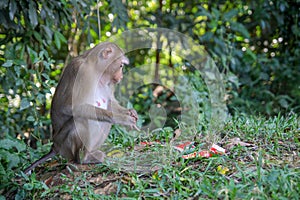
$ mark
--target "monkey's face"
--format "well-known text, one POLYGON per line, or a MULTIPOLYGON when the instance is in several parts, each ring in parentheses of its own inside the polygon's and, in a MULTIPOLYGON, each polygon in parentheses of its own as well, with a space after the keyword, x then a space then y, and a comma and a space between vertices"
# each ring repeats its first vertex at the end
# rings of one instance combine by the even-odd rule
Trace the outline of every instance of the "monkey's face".
POLYGON ((114 68, 114 71, 112 75, 112 80, 113 84, 118 84, 123 78, 123 71, 124 65, 128 65, 129 63, 129 62, 128 58, 123 55, 122 54, 121 59, 118 59, 118 61, 114 63, 112 67, 114 68))
POLYGON ((124 64, 122 63, 119 67, 114 73, 112 77, 112 81, 114 84, 118 84, 123 78, 123 68, 124 64))
MULTIPOLYGON (((117 46, 113 44, 102 44, 106 46, 98 52, 97 53, 98 60, 96 61, 96 65, 94 65, 96 69, 95 71, 99 71, 100 74, 102 74, 103 66, 105 67, 103 75, 100 79, 102 79, 101 83, 105 83, 110 84, 110 83, 115 84, 119 83, 122 80, 123 76, 123 66, 129 64, 129 59, 125 56, 123 51, 117 46)), ((93 62, 93 59, 89 59, 92 60, 93 62)), ((102 46, 97 46, 100 47, 102 46)))

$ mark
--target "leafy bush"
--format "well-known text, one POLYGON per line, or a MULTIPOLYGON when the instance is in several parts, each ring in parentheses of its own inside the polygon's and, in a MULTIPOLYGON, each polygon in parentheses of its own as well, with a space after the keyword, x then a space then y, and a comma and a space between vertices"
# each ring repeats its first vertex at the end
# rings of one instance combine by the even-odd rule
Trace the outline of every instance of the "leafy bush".
MULTIPOLYGON (((111 35, 126 29, 146 27, 165 27, 188 35, 204 46, 216 63, 224 76, 226 88, 229 95, 228 105, 232 113, 258 113, 269 116, 281 113, 300 113, 300 83, 300 34, 299 1, 270 0, 252 1, 159 1, 134 1, 128 0, 126 5, 119 0, 99 1, 80 0, 76 1, 63 1, 1 0, 0 5, 0 112, 0 158, 1 192, 18 189, 16 198, 34 198, 35 192, 49 189, 41 182, 37 181, 35 176, 28 177, 24 176, 25 184, 21 187, 15 182, 10 181, 15 177, 15 172, 24 167, 23 162, 28 160, 24 141, 31 141, 29 145, 38 148, 37 152, 42 152, 43 144, 51 135, 51 123, 49 113, 51 98, 64 64, 94 43, 102 42, 111 35), (98 7, 101 30, 98 34, 98 7)), ((191 177, 184 165, 182 169, 167 168, 162 171, 149 183, 137 177, 132 178, 140 184, 122 186, 117 191, 133 197, 156 194, 162 191, 175 197, 182 198, 191 197, 191 191, 195 198, 201 196, 215 198, 219 195, 225 198, 249 198, 249 191, 253 191, 253 196, 279 198, 285 197, 296 198, 299 193, 296 183, 299 183, 299 173, 287 167, 281 168, 276 166, 264 170, 259 162, 255 163, 258 170, 253 170, 243 174, 244 169, 237 165, 239 185, 219 174, 205 173, 214 166, 210 162, 203 174, 198 166, 202 163, 196 163, 191 177), (159 188, 149 188, 152 183, 158 184, 159 188), (202 181, 194 181, 196 176, 202 181), (182 179, 181 175, 188 175, 182 179), (294 186, 298 190, 291 190, 294 186)), ((290 126, 279 116, 274 121, 258 118, 257 120, 240 117, 234 121, 240 127, 232 127, 227 130, 230 134, 252 139, 258 143, 273 144, 274 151, 267 149, 271 154, 281 153, 282 147, 281 142, 288 138, 299 146, 299 137, 286 133, 290 126)), ((133 99, 133 105, 141 114, 145 114, 147 109, 151 107, 152 99, 150 90, 139 90, 140 99, 133 99)), ((126 134, 126 130, 117 127, 110 136, 110 140, 125 147, 132 146, 136 140, 126 134)), ((198 102, 202 107, 205 116, 210 109, 205 106, 208 99, 207 91, 199 75, 192 74, 191 78, 198 89, 197 94, 201 95, 203 102, 198 102)), ((143 65, 148 57, 152 62, 158 55, 146 49, 130 54, 133 63, 143 65)), ((176 98, 167 99, 164 92, 162 97, 156 101, 160 104, 176 102, 176 98)), ((169 63, 167 58, 163 58, 156 64, 169 64, 170 70, 176 69, 176 64, 169 63)), ((157 135, 158 139, 171 136, 171 131, 162 131, 157 135)), ((85 197, 85 192, 76 186, 74 196, 85 197)), ((232 159, 244 153, 242 147, 237 147, 232 159)), ((206 130, 206 121, 199 122, 199 130, 206 130)), ((68 192, 71 188, 66 186, 61 190, 68 192)), ((29 150, 31 157, 40 157, 29 150)), ((43 196, 51 195, 51 191, 43 196)), ((293 121, 287 116, 287 121, 293 121)))

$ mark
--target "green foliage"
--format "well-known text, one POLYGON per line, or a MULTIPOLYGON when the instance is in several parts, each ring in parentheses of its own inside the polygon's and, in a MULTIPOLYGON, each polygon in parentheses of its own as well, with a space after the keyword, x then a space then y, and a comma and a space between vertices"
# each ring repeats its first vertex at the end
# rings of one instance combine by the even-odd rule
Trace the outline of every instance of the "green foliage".
POLYGON ((1 149, 0 148, 1 153, 0 158, 2 167, 0 168, 5 169, 3 168, 10 170, 16 167, 22 163, 22 161, 19 156, 21 156, 19 154, 24 151, 25 151, 26 147, 26 145, 17 140, 5 139, 4 139, 0 141, 0 145, 1 149), (17 150, 17 152, 14 151, 17 150))
POLYGON ((246 50, 241 60, 241 67, 232 71, 241 78, 239 78, 241 92, 235 95, 241 96, 233 100, 239 108, 240 107, 250 110, 254 105, 260 113, 271 114, 281 112, 287 112, 291 110, 298 112, 299 108, 299 81, 299 59, 297 59, 297 53, 299 50, 299 32, 290 30, 295 24, 299 24, 299 20, 296 2, 278 1, 264 1, 262 5, 257 9, 258 3, 251 3, 244 11, 248 13, 248 17, 240 17, 239 20, 244 24, 251 36, 240 46, 246 50), (244 101, 248 107, 240 104, 244 101))
POLYGON ((18 188, 17 191, 16 196, 15 194, 15 199, 19 199, 34 198, 36 192, 37 192, 41 190, 47 190, 49 189, 46 184, 38 180, 34 174, 33 175, 29 177, 23 174, 22 175, 23 180, 24 178, 24 182, 23 186, 18 188))
POLYGON ((69 23, 71 19, 70 12, 63 10, 62 2, 51 2, 45 1, 42 5, 32 1, 16 1, 12 0, 0 6, 1 12, 1 24, 0 28, 2 32, 0 37, 1 51, 1 63, 2 67, 0 70, 1 83, 0 92, 4 95, 0 102, 1 112, 1 138, 8 135, 24 137, 24 134, 32 133, 33 137, 44 138, 49 130, 50 121, 48 114, 51 93, 50 89, 57 84, 50 75, 55 61, 51 59, 54 48, 50 48, 54 36, 56 47, 60 48, 62 43, 66 43, 65 37, 57 31, 57 27, 60 23, 62 26, 69 23), (37 10, 39 10, 39 16, 37 10))
POLYGON ((118 30, 123 29, 127 29, 127 23, 129 20, 128 16, 127 9, 124 4, 123 4, 121 0, 110 0, 110 4, 109 6, 112 12, 113 14, 114 12, 114 19, 111 26, 112 28, 113 29, 118 30))
MULTIPOLYGON (((39 181, 34 174, 30 177, 24 174, 23 174, 22 170, 30 164, 24 161, 28 160, 27 156, 28 148, 26 144, 21 140, 13 138, 7 138, 0 140, 0 170, 1 182, 0 191, 6 195, 10 196, 12 194, 17 199, 23 199, 28 198, 33 196, 35 192, 49 189, 44 183, 39 181), (18 184, 21 179, 23 181, 21 185, 18 184)), ((39 158, 47 152, 50 148, 46 148, 45 149, 46 145, 41 146, 41 144, 38 144, 37 154, 31 148, 30 152, 30 156, 34 158, 35 160, 39 158)))
POLYGON ((130 132, 123 127, 118 126, 114 126, 112 129, 111 133, 109 135, 107 140, 116 146, 130 147, 134 145, 135 139, 131 134, 128 133, 130 132))
MULTIPOLYGON (((3 65, 0 71, 1 81, 1 93, 6 95, 0 100, 0 106, 4 109, 1 109, 1 136, 10 135, 15 136, 19 135, 23 137, 26 132, 32 132, 37 136, 44 135, 46 128, 50 123, 49 119, 46 114, 46 109, 49 109, 50 100, 47 101, 47 95, 51 94, 50 89, 56 84, 49 76, 53 60, 49 59, 47 51, 42 51, 38 53, 29 47, 27 47, 26 53, 30 58, 30 64, 25 63, 21 58, 10 57, 10 55, 20 55, 20 51, 16 50, 12 47, 6 54, 8 60, 3 65)), ((26 46, 19 45, 24 50, 26 46)))
MULTIPOLYGON (((299 139, 299 117, 295 115, 286 117, 279 116, 268 119, 264 117, 237 115, 228 121, 223 131, 222 147, 233 138, 237 137, 252 145, 248 146, 238 144, 227 150, 227 154, 223 156, 217 156, 209 158, 198 158, 187 160, 180 159, 166 162, 162 165, 158 165, 159 169, 151 173, 127 173, 120 171, 113 165, 92 165, 89 171, 81 172, 72 170, 71 165, 62 170, 57 167, 58 172, 56 176, 62 181, 47 186, 40 178, 45 176, 46 170, 40 175, 34 174, 27 176, 21 173, 21 178, 18 182, 12 181, 15 176, 12 170, 7 170, 1 181, 1 190, 6 189, 16 190, 15 194, 17 199, 40 198, 70 198, 74 199, 91 198, 100 198, 98 190, 110 184, 116 184, 116 189, 114 193, 102 198, 118 198, 122 197, 131 198, 204 198, 214 199, 219 198, 226 199, 280 199, 284 198, 297 199, 300 193, 299 187, 300 175, 298 168, 299 162, 297 155, 300 147, 299 139), (225 174, 221 174, 218 170, 219 165, 226 167, 230 170, 225 174), (108 184, 95 182, 95 178, 102 180, 108 177, 108 184)), ((1 145, 2 149, 18 152, 24 151, 24 143, 6 140, 1 145)), ((167 141, 168 134, 173 133, 172 129, 166 129, 153 133, 153 140, 157 139, 167 141)), ((127 142, 119 141, 120 146, 127 142)))
MULTIPOLYGON (((86 173, 82 173, 81 175, 77 177, 73 174, 72 175, 74 179, 72 182, 72 185, 64 184, 66 185, 61 186, 61 185, 47 190, 41 194, 41 198, 62 198, 79 199, 77 200, 84 199, 91 199, 89 198, 95 199, 99 199, 101 196, 94 193, 92 185, 86 182, 87 176, 90 174, 86 173)), ((62 173, 61 177, 62 181, 66 182, 70 182, 71 180, 69 177, 62 173)))
MULTIPOLYGON (((103 2, 99 7, 102 32, 103 39, 107 37, 109 32, 116 32, 127 27, 134 28, 148 26, 150 21, 154 25, 168 27, 189 35, 204 45, 227 79, 226 87, 230 95, 229 104, 232 111, 257 112, 270 115, 280 112, 299 111, 299 65, 297 57, 299 49, 299 36, 297 2, 273 1, 265 0, 260 2, 240 2, 236 4, 230 1, 200 2, 193 1, 187 2, 170 1, 160 4, 130 1, 126 6, 118 1, 103 2), (147 7, 149 3, 153 8, 147 7)), ((70 48, 77 54, 82 49, 74 46, 75 42, 81 44, 98 40, 97 35, 98 31, 96 10, 99 5, 88 1, 43 1, 38 3, 27 0, 20 1, 3 1, 0 6, 1 12, 1 32, 0 39, 2 51, 1 55, 2 67, 0 71, 1 81, 1 92, 3 96, 1 100, 1 135, 23 135, 27 132, 34 132, 35 137, 44 139, 49 131, 49 108, 52 93, 49 89, 54 88, 61 71, 61 62, 68 62, 67 41, 71 44, 70 48), (15 124, 17 120, 21 125, 15 124)), ((135 62, 144 63, 147 57, 152 58, 154 54, 145 50, 143 55, 136 54, 135 62)))
MULTIPOLYGON (((299 170, 291 168, 287 160, 280 164, 281 158, 293 152, 299 152, 299 133, 296 115, 285 115, 289 113, 300 113, 300 83, 300 39, 299 1, 270 0, 250 1, 180 1, 176 0, 143 1, 129 0, 125 2, 120 0, 100 1, 83 0, 73 1, 65 1, 1 0, 0 5, 0 152, 1 191, 18 189, 16 199, 36 198, 35 194, 43 191, 43 197, 50 197, 58 190, 75 198, 99 197, 93 194, 92 186, 87 183, 86 190, 82 189, 79 180, 74 181, 74 187, 68 185, 50 190, 34 176, 28 177, 24 176, 24 186, 20 187, 17 183, 10 181, 15 177, 14 170, 19 170, 27 159, 25 148, 22 138, 28 140, 42 152, 41 142, 50 137, 51 124, 49 111, 53 92, 62 70, 62 66, 72 57, 87 49, 91 43, 103 41, 115 33, 119 33, 127 29, 150 27, 165 27, 186 34, 204 46, 223 74, 225 79, 224 83, 229 94, 228 105, 232 113, 246 113, 278 116, 267 120, 263 118, 239 116, 229 123, 224 131, 225 136, 244 138, 260 146, 259 152, 253 152, 255 159, 248 155, 247 148, 240 146, 235 147, 227 160, 220 159, 195 161, 192 167, 186 168, 190 162, 181 162, 182 166, 166 166, 153 177, 144 178, 132 174, 132 184, 118 184, 118 194, 134 198, 139 197, 143 198, 157 196, 167 198, 211 198, 246 199, 257 198, 264 199, 297 198, 299 194, 299 170), (215 170, 218 164, 229 165, 234 172, 230 178, 218 174, 215 170), (99 8, 101 27, 101 39, 99 37, 97 8, 99 8), (269 155, 276 156, 277 163, 270 159, 269 155)), ((198 131, 207 129, 206 119, 210 116, 208 102, 209 95, 200 76, 191 70, 189 78, 195 87, 196 94, 202 98, 196 99, 201 108, 198 131)), ((145 122, 149 122, 147 111, 153 103, 153 97, 150 90, 140 90, 133 102, 133 107, 138 110, 145 122)), ((125 129, 117 127, 113 131, 109 140, 115 144, 125 147, 132 147, 136 141, 125 129)), ((129 54, 133 65, 142 65, 150 61, 155 63, 156 52, 149 50, 140 50, 129 54)), ((175 63, 160 52, 160 64, 168 65, 171 69, 159 72, 167 79, 176 79, 168 74, 182 63, 175 63)), ((151 139, 168 140, 172 132, 164 129, 151 139)), ((166 99, 166 91, 155 103, 163 105, 176 102, 176 98, 166 99)), ((40 156, 30 151, 31 157, 36 158, 40 156)), ((174 129, 178 123, 168 122, 174 129)))
POLYGON ((274 198, 278 199, 285 198, 297 199, 300 191, 297 186, 300 179, 299 170, 295 168, 298 162, 289 162, 292 151, 299 151, 299 142, 294 142, 293 138, 299 136, 299 122, 296 115, 285 118, 278 116, 267 120, 262 117, 252 116, 250 117, 238 115, 228 122, 224 130, 224 139, 239 137, 243 140, 253 144, 257 145, 258 149, 238 145, 230 150, 230 154, 225 157, 217 157, 206 159, 197 159, 175 163, 165 164, 161 170, 159 170, 148 177, 140 177, 131 174, 133 185, 123 185, 120 193, 132 198, 151 197, 160 197, 184 199, 189 198, 197 198, 214 199, 218 198, 227 199, 251 199, 255 198, 264 199, 274 198), (220 175, 216 169, 220 165, 227 166, 230 171, 228 175, 220 175), (279 142, 284 140, 284 144, 279 142))
POLYGON ((232 110, 238 109, 240 111, 252 113, 261 113, 269 115, 275 114, 279 112, 299 111, 299 86, 300 74, 298 54, 299 52, 299 2, 279 0, 274 1, 266 0, 256 2, 238 1, 215 1, 211 2, 205 1, 192 1, 186 2, 172 1, 168 1, 164 4, 157 5, 151 12, 144 12, 143 5, 135 6, 135 3, 130 4, 130 13, 138 13, 132 17, 134 27, 140 27, 147 26, 150 20, 152 24, 171 28, 187 34, 204 45, 219 67, 221 71, 226 74, 228 92, 231 96, 229 105, 232 110), (141 19, 147 19, 145 22, 141 19))

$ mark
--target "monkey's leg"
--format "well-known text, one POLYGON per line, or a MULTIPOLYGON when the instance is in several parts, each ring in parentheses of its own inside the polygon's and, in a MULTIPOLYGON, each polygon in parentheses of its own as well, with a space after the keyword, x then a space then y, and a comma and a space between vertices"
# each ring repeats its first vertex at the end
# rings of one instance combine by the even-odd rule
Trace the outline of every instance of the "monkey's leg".
POLYGON ((91 152, 85 152, 85 157, 83 159, 83 164, 94 164, 101 163, 103 162, 105 157, 106 157, 105 153, 101 152, 103 151, 97 150, 95 150, 91 152))
POLYGON ((76 131, 73 118, 70 118, 58 132, 53 134, 53 144, 50 152, 35 162, 27 168, 25 169, 24 173, 26 174, 32 170, 36 167, 44 162, 48 159, 56 155, 57 153, 69 159, 71 159, 75 161, 76 162, 80 162, 79 153, 80 145, 77 138, 77 141, 76 138, 76 131))
POLYGON ((80 151, 83 146, 82 142, 79 136, 77 131, 83 128, 84 127, 80 127, 81 123, 79 123, 75 127, 75 123, 73 117, 71 117, 58 132, 54 134, 53 139, 53 149, 58 153, 64 157, 70 160, 72 160, 76 163, 80 163, 80 151))
POLYGON ((90 120, 88 122, 88 132, 85 131, 84 133, 87 139, 87 142, 85 143, 83 161, 84 164, 93 163, 102 163, 106 157, 104 152, 100 151, 99 149, 105 141, 108 136, 109 132, 111 128, 111 124, 103 122, 99 122, 90 120))

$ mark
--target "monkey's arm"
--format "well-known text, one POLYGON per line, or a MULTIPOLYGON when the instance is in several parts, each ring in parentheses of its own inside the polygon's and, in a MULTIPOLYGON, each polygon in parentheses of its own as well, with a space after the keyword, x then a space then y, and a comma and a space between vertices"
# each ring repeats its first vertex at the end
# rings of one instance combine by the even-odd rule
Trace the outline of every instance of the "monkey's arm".
POLYGON ((122 106, 117 102, 119 101, 117 101, 113 99, 112 101, 111 99, 110 106, 112 111, 114 112, 128 114, 129 109, 126 108, 122 106))
POLYGON ((138 121, 138 115, 136 111, 137 110, 131 109, 127 109, 123 107, 116 101, 111 101, 111 106, 113 113, 120 113, 131 116, 132 117, 135 119, 135 124, 130 126, 132 127, 130 128, 133 128, 139 131, 141 130, 136 126, 136 122, 138 121))
POLYGON ((112 95, 111 104, 112 111, 117 113, 121 113, 132 116, 133 117, 137 120, 136 121, 138 120, 138 116, 137 112, 133 109, 128 109, 121 106, 115 98, 114 95, 112 95))
POLYGON ((81 105, 76 106, 78 107, 73 108, 73 113, 74 117, 89 119, 97 121, 102 121, 111 123, 124 125, 135 126, 136 122, 136 118, 128 113, 129 114, 115 112, 113 112, 118 110, 113 109, 113 111, 109 111, 101 108, 96 107, 90 104, 83 104, 81 105))

